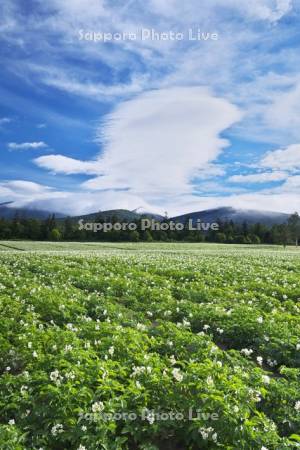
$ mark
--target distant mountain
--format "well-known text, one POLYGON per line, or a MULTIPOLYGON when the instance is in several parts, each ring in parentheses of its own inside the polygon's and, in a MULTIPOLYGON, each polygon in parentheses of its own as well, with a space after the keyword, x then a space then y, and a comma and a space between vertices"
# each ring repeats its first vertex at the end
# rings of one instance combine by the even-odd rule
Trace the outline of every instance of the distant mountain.
MULTIPOLYGON (((169 220, 185 223, 188 219, 192 219, 194 224, 198 218, 203 222, 211 223, 220 220, 224 222, 232 220, 234 223, 239 224, 246 222, 249 224, 260 223, 269 226, 277 224, 285 223, 290 216, 284 213, 246 209, 237 209, 230 207, 221 207, 197 212, 189 213, 174 217, 169 220)), ((94 222, 98 220, 108 222, 113 219, 122 222, 131 222, 143 218, 147 218, 160 221, 165 218, 160 215, 147 212, 140 208, 134 210, 118 209, 97 212, 89 214, 70 217, 74 223, 81 219, 87 222, 94 222)), ((0 203, 0 218, 13 219, 16 214, 21 218, 27 218, 44 219, 55 213, 56 218, 63 220, 66 215, 49 211, 26 208, 17 208, 13 206, 13 202, 0 203)))
MULTIPOLYGON (((34 219, 44 219, 55 213, 50 211, 41 210, 35 209, 23 208, 19 208, 12 206, 14 202, 6 202, 0 204, 0 218, 13 219, 17 214, 19 218, 34 219)), ((65 217, 65 214, 56 213, 55 214, 56 218, 61 218, 65 217)))
POLYGON ((9 205, 13 203, 12 201, 7 201, 9 202, 0 203, 0 207, 9 205))
MULTIPOLYGON (((289 216, 288 214, 276 212, 263 211, 257 210, 237 209, 230 207, 221 207, 186 214, 174 217, 169 220, 185 223, 188 219, 192 219, 194 224, 198 218, 203 222, 207 222, 211 223, 219 220, 224 221, 232 221, 238 224, 245 222, 249 224, 260 223, 269 226, 286 222, 289 216)), ((77 221, 82 219, 86 222, 90 221, 93 222, 99 220, 107 222, 111 221, 113 218, 121 222, 129 222, 143 218, 141 217, 153 219, 160 221, 164 219, 164 216, 143 211, 140 207, 132 211, 121 209, 110 210, 84 215, 72 217, 72 221, 77 221)))
POLYGON ((237 224, 241 224, 244 222, 251 224, 260 223, 269 226, 285 223, 289 219, 289 214, 282 213, 248 209, 237 209, 230 207, 223 207, 219 208, 215 208, 186 214, 171 218, 176 222, 180 222, 185 223, 187 220, 192 219, 194 224, 199 219, 203 222, 212 223, 220 220, 224 222, 227 221, 232 221, 237 224))
POLYGON ((120 222, 131 222, 142 218, 146 218, 160 220, 164 218, 156 214, 152 214, 147 212, 137 212, 140 210, 138 209, 132 211, 124 209, 117 209, 113 210, 101 211, 98 212, 79 216, 71 217, 72 221, 77 221, 81 219, 87 222, 89 221, 94 222, 98 220, 106 222, 110 222, 113 218, 120 222))

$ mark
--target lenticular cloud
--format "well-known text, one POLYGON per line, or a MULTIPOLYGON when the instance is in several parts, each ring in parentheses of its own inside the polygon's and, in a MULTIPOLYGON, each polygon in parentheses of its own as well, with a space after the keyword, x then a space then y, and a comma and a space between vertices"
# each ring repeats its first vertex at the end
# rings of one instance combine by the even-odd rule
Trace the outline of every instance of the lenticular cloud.
POLYGON ((219 134, 240 119, 241 115, 237 108, 225 100, 215 97, 207 89, 196 87, 155 90, 144 94, 132 100, 120 104, 99 129, 99 136, 104 143, 104 153, 100 155, 96 163, 101 175, 87 181, 84 186, 90 189, 127 189, 133 192, 145 195, 150 192, 171 193, 191 192, 191 182, 197 171, 215 159, 228 143, 219 134))

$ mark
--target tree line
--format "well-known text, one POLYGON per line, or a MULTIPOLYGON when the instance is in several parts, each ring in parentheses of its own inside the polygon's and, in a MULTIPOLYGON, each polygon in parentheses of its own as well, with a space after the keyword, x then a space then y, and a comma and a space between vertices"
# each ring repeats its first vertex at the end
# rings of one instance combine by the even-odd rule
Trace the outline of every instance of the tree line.
MULTIPOLYGON (((16 239, 50 241, 111 241, 115 242, 119 241, 142 242, 160 241, 169 242, 177 241, 188 242, 206 242, 248 244, 279 244, 285 246, 290 244, 298 245, 300 234, 300 218, 297 212, 291 215, 286 223, 270 226, 259 223, 250 225, 246 222, 239 224, 229 221, 216 220, 219 225, 219 229, 205 232, 189 230, 187 224, 183 230, 154 231, 150 230, 141 231, 140 220, 132 221, 137 224, 137 229, 132 231, 118 231, 114 230, 104 233, 84 230, 80 230, 77 223, 70 218, 56 220, 55 215, 49 216, 46 220, 22 218, 17 215, 11 220, 0 218, 0 239, 5 240, 16 239)), ((120 218, 115 217, 111 217, 109 222, 114 223, 120 222, 120 218)), ((100 217, 94 221, 104 223, 104 219, 100 217)), ((163 222, 169 222, 166 217, 163 222)))

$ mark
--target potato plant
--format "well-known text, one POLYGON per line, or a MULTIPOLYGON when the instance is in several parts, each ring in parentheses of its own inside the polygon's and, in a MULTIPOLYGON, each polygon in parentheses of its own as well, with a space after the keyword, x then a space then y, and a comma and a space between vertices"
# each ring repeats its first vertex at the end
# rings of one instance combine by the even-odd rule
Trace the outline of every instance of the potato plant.
POLYGON ((230 450, 279 450, 300 448, 300 258, 296 252, 284 253, 279 251, 238 249, 227 251, 221 247, 183 247, 169 246, 129 246, 125 249, 107 248, 103 251, 33 252, 2 251, 0 257, 0 408, 0 448, 10 450, 97 450, 161 450, 225 449, 230 450))

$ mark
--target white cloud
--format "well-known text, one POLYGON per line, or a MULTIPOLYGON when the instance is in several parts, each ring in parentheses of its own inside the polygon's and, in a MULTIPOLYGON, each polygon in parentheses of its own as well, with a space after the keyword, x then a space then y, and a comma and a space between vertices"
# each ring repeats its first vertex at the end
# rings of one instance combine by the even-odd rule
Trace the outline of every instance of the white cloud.
POLYGON ((239 195, 234 195, 229 198, 219 198, 218 201, 219 206, 224 206, 224 203, 234 207, 244 209, 256 209, 268 211, 273 211, 291 213, 295 211, 300 211, 300 200, 299 193, 283 192, 279 192, 276 194, 265 192, 254 192, 256 193, 251 193, 239 195))
POLYGON ((42 193, 47 191, 51 188, 48 187, 34 182, 22 180, 11 180, 13 181, 8 181, 0 184, 2 186, 12 190, 15 193, 26 194, 24 195, 31 194, 42 193))
POLYGON ((61 208, 61 210, 68 209, 63 207, 63 203, 60 203, 60 199, 64 199, 65 203, 67 198, 74 198, 74 205, 75 203, 75 196, 73 193, 63 192, 41 184, 25 180, 12 180, 8 181, 4 181, 0 183, 0 203, 9 201, 13 202, 13 206, 19 207, 26 206, 34 208, 40 207, 40 209, 47 210, 48 202, 52 202, 54 212, 59 210, 56 208, 61 208))
POLYGON ((272 151, 268 152, 265 156, 260 163, 261 166, 266 167, 273 169, 291 170, 292 171, 296 170, 300 170, 300 144, 294 144, 285 148, 272 151))
POLYGON ((132 210, 140 207, 144 210, 162 214, 168 210, 169 217, 193 211, 200 211, 206 209, 219 207, 230 206, 237 208, 254 209, 292 213, 296 210, 300 212, 300 186, 293 191, 269 192, 265 191, 257 193, 237 194, 218 196, 198 196, 194 195, 166 197, 160 204, 149 202, 138 196, 127 192, 119 192, 117 196, 114 191, 90 192, 76 192, 50 191, 35 195, 16 195, 10 190, 0 185, 0 201, 14 200, 16 206, 25 206, 54 211, 72 215, 86 214, 100 210, 115 209, 119 208, 132 210))
MULTIPOLYGON (((135 194, 143 196, 147 201, 153 195, 165 195, 192 192, 193 188, 192 180, 206 171, 212 170, 210 163, 218 157, 223 148, 227 147, 227 142, 218 135, 241 118, 241 113, 227 101, 213 96, 208 90, 198 87, 155 90, 141 95, 132 100, 121 103, 100 127, 99 134, 105 144, 104 151, 96 161, 79 161, 59 155, 51 155, 35 159, 36 164, 52 170, 67 173, 97 173, 102 175, 84 182, 83 187, 92 190, 115 189, 126 189, 135 194)), ((214 168, 221 174, 220 168, 214 168)))
POLYGON ((46 148, 48 147, 46 143, 42 141, 38 142, 30 142, 18 143, 12 142, 8 144, 8 148, 11 150, 20 150, 37 149, 41 149, 46 148))
POLYGON ((101 189, 116 188, 129 189, 133 192, 148 196, 154 193, 165 194, 179 192, 192 192, 192 178, 198 175, 198 170, 215 160, 227 143, 219 134, 241 118, 241 114, 235 107, 225 100, 214 97, 207 89, 196 87, 192 88, 177 88, 157 90, 146 93, 130 101, 122 103, 108 118, 105 126, 101 133, 106 143, 103 156, 99 159, 103 172, 103 176, 87 181, 84 186, 90 189, 101 189))
POLYGON ((282 181, 287 179, 288 175, 287 173, 278 171, 276 172, 266 172, 253 174, 241 175, 236 175, 229 177, 228 181, 235 183, 263 183, 275 181, 282 181))
POLYGON ((99 162, 95 161, 86 162, 67 157, 62 155, 47 155, 39 157, 34 159, 34 162, 40 167, 48 169, 56 173, 75 174, 85 173, 88 174, 97 174, 102 173, 97 170, 97 166, 99 166, 99 162))
POLYGON ((162 214, 166 211, 172 216, 195 211, 218 207, 231 206, 236 208, 257 209, 269 211, 278 211, 291 213, 297 210, 300 212, 300 176, 288 180, 283 186, 272 191, 266 190, 256 193, 245 193, 226 195, 210 196, 182 195, 178 194, 165 197, 162 202, 147 201, 141 197, 129 192, 121 191, 116 195, 115 191, 78 192, 58 191, 42 185, 33 186, 19 183, 29 183, 18 180, 17 185, 4 183, 0 183, 0 202, 9 201, 14 201, 14 205, 18 207, 24 206, 58 212, 73 215, 85 214, 102 210, 122 208, 132 210, 140 207, 144 210, 162 214))

